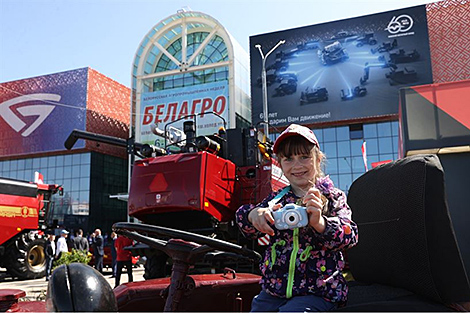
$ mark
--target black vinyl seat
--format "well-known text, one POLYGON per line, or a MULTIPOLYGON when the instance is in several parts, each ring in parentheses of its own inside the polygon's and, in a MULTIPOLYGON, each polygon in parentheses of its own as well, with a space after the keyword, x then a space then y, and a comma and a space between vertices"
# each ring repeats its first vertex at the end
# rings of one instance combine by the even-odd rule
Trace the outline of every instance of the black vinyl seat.
POLYGON ((351 186, 348 197, 348 202, 353 212, 353 220, 359 225, 359 244, 346 252, 351 271, 355 281, 350 283, 350 291, 348 305, 340 310, 347 311, 450 311, 449 306, 454 303, 470 301, 470 291, 469 282, 456 240, 447 205, 443 169, 437 155, 416 155, 385 164, 369 171, 357 179, 351 186))

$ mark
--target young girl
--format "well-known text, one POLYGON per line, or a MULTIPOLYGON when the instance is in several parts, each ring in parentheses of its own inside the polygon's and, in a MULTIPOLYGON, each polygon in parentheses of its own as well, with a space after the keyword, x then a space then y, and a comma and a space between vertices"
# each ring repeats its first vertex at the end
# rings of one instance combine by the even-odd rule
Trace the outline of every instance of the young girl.
POLYGON ((285 177, 289 180, 290 186, 273 193, 256 206, 252 205, 244 205, 237 210, 236 217, 238 226, 246 237, 253 238, 270 235, 270 243, 260 267, 263 276, 261 280, 262 292, 252 300, 252 312, 267 311, 293 312, 316 311, 329 311, 340 305, 344 305, 347 299, 348 286, 342 274, 344 263, 341 251, 354 246, 358 238, 357 226, 351 219, 351 211, 347 205, 345 193, 334 187, 333 182, 321 172, 321 165, 324 155, 320 150, 318 142, 313 132, 304 126, 291 124, 276 140, 273 148, 285 177), (296 203, 305 207, 308 215, 308 226, 300 228, 283 230, 275 228, 272 213, 288 203, 296 203))

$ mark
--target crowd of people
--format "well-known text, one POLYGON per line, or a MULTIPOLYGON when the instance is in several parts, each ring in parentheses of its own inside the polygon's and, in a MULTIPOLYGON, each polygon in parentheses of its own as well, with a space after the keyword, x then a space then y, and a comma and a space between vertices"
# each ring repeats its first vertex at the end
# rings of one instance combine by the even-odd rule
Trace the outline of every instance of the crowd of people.
POLYGON ((92 233, 84 237, 83 229, 78 229, 73 235, 65 229, 59 229, 55 232, 46 234, 46 241, 44 249, 46 260, 46 281, 49 281, 53 266, 55 260, 59 260, 63 253, 67 253, 73 250, 84 253, 86 256, 93 255, 93 267, 98 271, 103 274, 104 260, 105 251, 104 250, 106 241, 110 247, 112 261, 111 265, 112 273, 112 278, 115 278, 115 286, 117 287, 120 283, 120 278, 124 267, 126 267, 128 275, 128 281, 133 282, 132 265, 132 252, 124 249, 134 244, 133 240, 118 235, 113 231, 110 236, 102 236, 101 230, 98 228, 92 233))

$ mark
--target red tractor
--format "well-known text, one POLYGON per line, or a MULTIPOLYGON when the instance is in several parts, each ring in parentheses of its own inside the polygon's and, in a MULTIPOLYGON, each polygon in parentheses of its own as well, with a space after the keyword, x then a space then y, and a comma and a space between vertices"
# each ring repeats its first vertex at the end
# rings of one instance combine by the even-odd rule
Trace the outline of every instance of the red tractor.
POLYGON ((37 278, 45 275, 46 264, 44 248, 45 240, 43 236, 45 230, 52 226, 52 195, 56 193, 63 194, 63 189, 60 185, 52 184, 35 183, 5 178, 0 178, 0 267, 4 267, 11 275, 22 279, 37 278))

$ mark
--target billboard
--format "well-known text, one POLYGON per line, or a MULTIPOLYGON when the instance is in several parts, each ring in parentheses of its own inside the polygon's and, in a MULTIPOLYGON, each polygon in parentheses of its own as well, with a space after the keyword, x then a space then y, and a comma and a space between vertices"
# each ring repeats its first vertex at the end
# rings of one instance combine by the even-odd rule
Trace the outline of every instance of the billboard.
MULTIPOLYGON (((0 84, 0 156, 21 155, 54 151, 65 150, 64 143, 74 128, 84 130, 86 125, 87 73, 87 68, 76 70, 41 76, 15 81, 0 84)), ((84 148, 84 142, 78 144, 75 148, 84 148)))
POLYGON ((223 120, 228 123, 229 111, 228 93, 229 95, 228 81, 217 82, 185 87, 152 92, 142 93, 139 124, 136 130, 136 141, 143 143, 154 144, 160 147, 165 147, 165 139, 156 135, 152 129, 156 126, 163 132, 167 124, 167 131, 172 129, 183 130, 183 122, 192 119, 183 117, 190 115, 196 115, 196 131, 197 135, 210 135, 218 132, 219 127, 224 126, 223 120), (223 119, 216 116, 220 115, 223 119))
POLYGON ((255 46, 259 44, 265 54, 281 40, 286 41, 269 55, 265 62, 267 86, 269 122, 271 126, 285 126, 291 123, 308 124, 323 123, 392 115, 398 115, 398 91, 401 87, 415 85, 432 83, 432 72, 425 5, 414 7, 332 22, 258 35, 250 37, 251 80, 252 84, 252 117, 254 125, 263 119, 263 106, 261 73, 262 69, 262 59, 258 50, 255 46))

